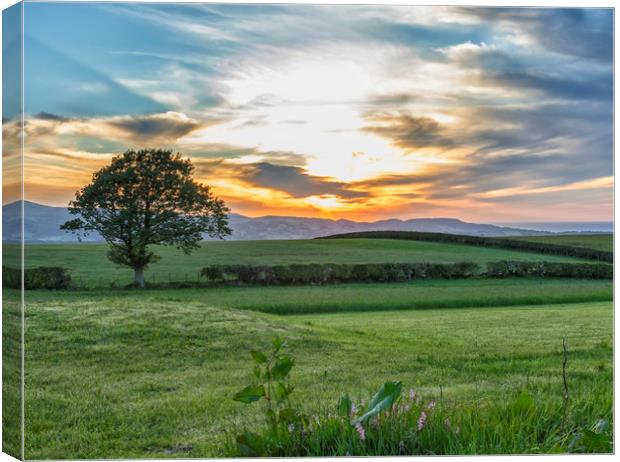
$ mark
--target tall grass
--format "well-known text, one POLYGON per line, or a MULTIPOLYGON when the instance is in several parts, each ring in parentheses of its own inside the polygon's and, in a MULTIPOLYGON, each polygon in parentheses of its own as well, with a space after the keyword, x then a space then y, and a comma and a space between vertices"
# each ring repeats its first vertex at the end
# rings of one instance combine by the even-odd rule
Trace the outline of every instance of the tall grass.
MULTIPOLYGON (((600 381, 589 393, 577 393, 578 398, 573 402, 568 392, 568 384, 564 376, 564 389, 523 388, 514 392, 512 397, 505 401, 486 400, 462 404, 455 400, 444 399, 441 393, 439 403, 432 399, 423 399, 412 389, 403 396, 401 382, 385 383, 369 401, 352 402, 348 395, 341 397, 338 406, 308 417, 293 409, 275 419, 270 407, 268 413, 268 424, 263 427, 246 429, 243 433, 227 440, 224 452, 226 456, 300 457, 309 456, 370 456, 570 453, 609 453, 613 451, 611 387, 600 381), (293 415, 295 419, 287 420, 287 415, 293 415)), ((562 364, 562 374, 566 373, 567 349, 562 364)))

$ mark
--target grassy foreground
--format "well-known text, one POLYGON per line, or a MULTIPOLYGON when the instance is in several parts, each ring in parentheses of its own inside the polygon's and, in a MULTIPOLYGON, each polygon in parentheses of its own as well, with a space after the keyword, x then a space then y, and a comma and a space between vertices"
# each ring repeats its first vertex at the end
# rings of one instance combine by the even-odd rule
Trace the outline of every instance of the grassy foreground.
MULTIPOLYGON (((170 247, 153 247, 154 251, 162 257, 160 261, 151 265, 144 274, 148 282, 158 283, 199 280, 199 272, 205 266, 223 264, 243 264, 266 265, 301 263, 370 263, 400 262, 447 263, 468 261, 480 264, 483 269, 487 262, 502 260, 557 261, 584 261, 577 259, 529 252, 487 248, 477 246, 389 239, 340 239, 334 240, 258 241, 204 241, 198 250, 189 255, 170 247)), ((104 244, 28 244, 25 249, 26 267, 59 266, 68 269, 75 283, 80 287, 107 287, 112 283, 123 286, 132 281, 132 271, 126 268, 119 268, 107 259, 108 246, 104 244)), ((4 252, 8 256, 17 251, 17 246, 4 244, 4 252)))
MULTIPOLYGON (((30 293, 26 321, 26 458, 89 458, 200 457, 222 455, 232 430, 246 425, 254 429, 259 421, 258 409, 231 401, 232 394, 251 378, 251 363, 248 353, 252 348, 265 348, 276 334, 286 338, 296 363, 292 377, 297 401, 306 412, 316 413, 333 408, 340 393, 349 392, 357 403, 387 380, 400 380, 423 396, 439 400, 441 385, 443 400, 453 402, 466 413, 515 398, 524 388, 541 401, 558 402, 562 393, 561 364, 562 337, 567 337, 570 349, 568 379, 576 416, 589 426, 601 418, 611 420, 612 380, 612 302, 527 306, 321 314, 282 317, 232 308, 210 298, 211 291, 150 291, 133 295, 126 292, 108 296, 98 293, 30 293)), ((538 452, 552 448, 535 448, 515 438, 512 447, 470 447, 468 452, 538 452)))

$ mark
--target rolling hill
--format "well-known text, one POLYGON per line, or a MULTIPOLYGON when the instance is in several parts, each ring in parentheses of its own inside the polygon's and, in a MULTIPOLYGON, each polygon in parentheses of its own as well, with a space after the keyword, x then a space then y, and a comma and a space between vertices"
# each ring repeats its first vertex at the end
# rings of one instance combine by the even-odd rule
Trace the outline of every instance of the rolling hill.
MULTIPOLYGON (((391 219, 372 222, 357 222, 349 220, 337 220, 280 216, 249 217, 232 213, 229 218, 233 233, 229 240, 265 240, 288 239, 308 239, 322 236, 352 232, 389 230, 396 231, 413 231, 485 236, 503 236, 549 235, 553 233, 486 224, 470 223, 451 218, 420 218, 407 220, 391 219)), ((55 207, 24 201, 25 218, 24 227, 26 242, 53 243, 68 243, 77 241, 76 237, 59 229, 60 225, 72 216, 65 207, 55 207)), ((21 202, 14 202, 3 206, 3 242, 18 242, 20 237, 20 222, 18 218, 21 202)), ((95 234, 84 240, 88 242, 100 242, 101 238, 95 234)))

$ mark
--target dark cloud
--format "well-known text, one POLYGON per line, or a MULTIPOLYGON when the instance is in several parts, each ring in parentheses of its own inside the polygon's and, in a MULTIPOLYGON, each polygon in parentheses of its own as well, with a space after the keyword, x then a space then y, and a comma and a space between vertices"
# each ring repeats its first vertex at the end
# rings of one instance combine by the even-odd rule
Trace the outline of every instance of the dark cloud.
POLYGON ((65 121, 70 120, 67 118, 59 115, 46 112, 40 112, 34 116, 35 118, 43 120, 58 121, 62 122, 65 121))
POLYGON ((370 113, 364 118, 371 124, 363 128, 363 132, 374 133, 392 140, 394 145, 404 149, 411 149, 427 147, 441 147, 446 148, 452 146, 453 142, 444 136, 442 128, 436 120, 428 117, 417 117, 404 113, 390 114, 392 113, 370 113))
POLYGON ((503 25, 517 33, 522 32, 527 34, 543 47, 554 52, 611 63, 613 58, 613 9, 563 8, 497 8, 467 7, 458 9, 464 13, 479 18, 492 24, 503 25))
POLYGON ((294 197, 304 197, 316 195, 332 194, 344 198, 353 198, 366 196, 366 194, 350 190, 347 184, 331 180, 327 178, 309 175, 306 171, 299 167, 276 165, 267 162, 263 162, 244 167, 244 180, 260 186, 284 191, 294 197))
POLYGON ((108 124, 127 132, 134 138, 139 141, 146 141, 153 138, 164 140, 174 141, 206 125, 198 121, 191 119, 177 113, 167 112, 169 113, 141 116, 129 116, 109 119, 108 124))
POLYGON ((491 86, 537 92, 550 98, 559 98, 573 100, 597 99, 611 101, 613 93, 613 74, 606 66, 595 66, 585 67, 577 73, 564 63, 542 63, 533 59, 519 54, 509 53, 483 43, 479 45, 469 42, 460 45, 439 50, 464 69, 477 71, 470 78, 477 84, 483 86, 491 86))
POLYGON ((611 101, 613 93, 613 79, 611 75, 600 76, 594 79, 580 80, 552 77, 552 76, 525 71, 516 71, 512 72, 507 72, 491 74, 487 77, 489 81, 500 85, 506 87, 518 88, 526 90, 536 90, 550 97, 576 100, 591 99, 599 99, 611 101))

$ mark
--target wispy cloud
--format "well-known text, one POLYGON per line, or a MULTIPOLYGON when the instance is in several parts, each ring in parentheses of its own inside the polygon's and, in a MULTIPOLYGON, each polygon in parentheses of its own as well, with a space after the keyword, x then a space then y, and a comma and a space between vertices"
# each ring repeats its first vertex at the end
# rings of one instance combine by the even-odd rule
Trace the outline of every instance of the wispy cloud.
MULTIPOLYGON (((536 214, 554 219, 605 218, 611 215, 613 146, 612 105, 612 9, 269 5, 27 4, 29 25, 26 146, 32 192, 42 197, 47 174, 54 204, 65 203, 91 171, 128 147, 167 146, 192 157, 201 180, 211 183, 236 211, 253 214, 277 213, 368 219, 397 215, 403 217, 437 214, 473 219, 529 220, 536 214)), ((8 134, 16 128, 9 119, 2 126, 8 134)))

